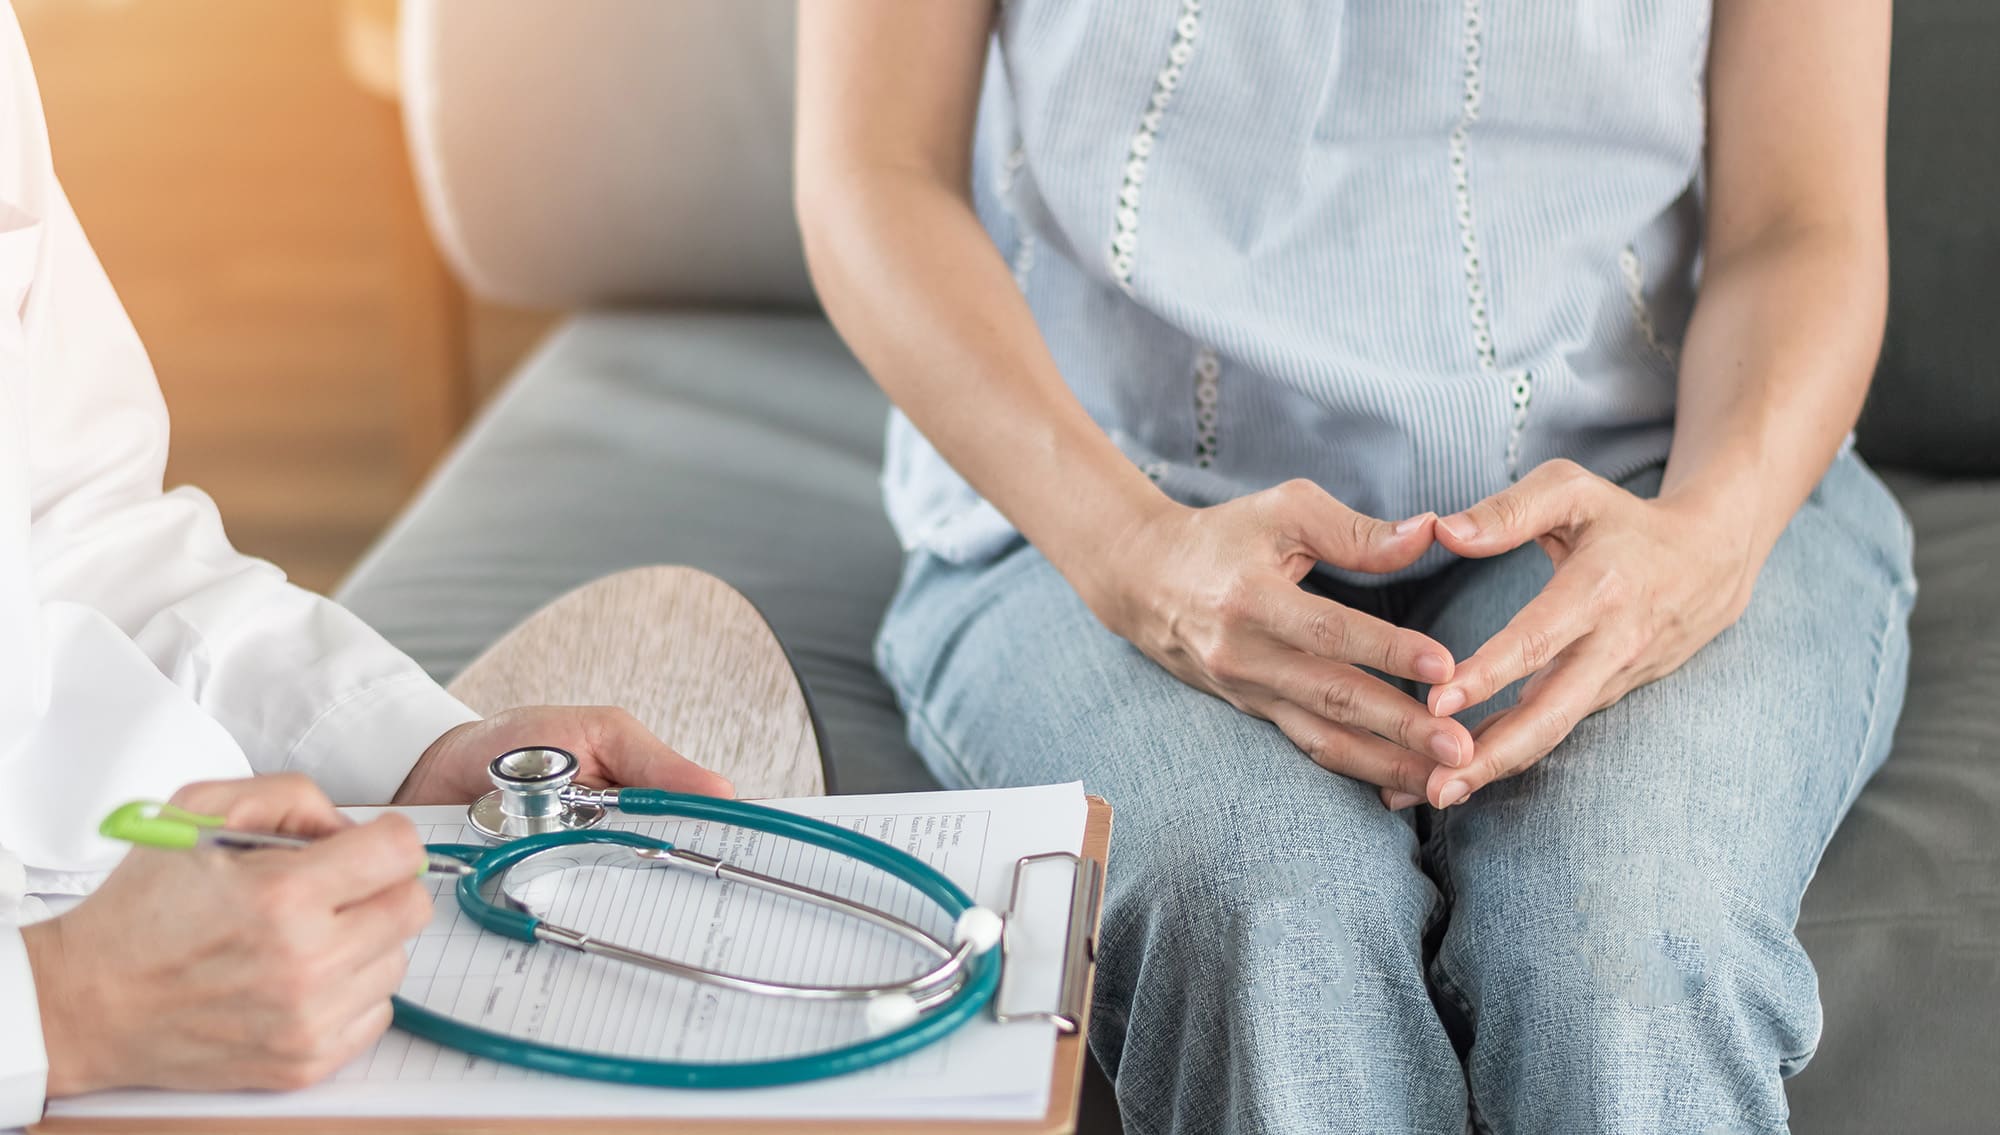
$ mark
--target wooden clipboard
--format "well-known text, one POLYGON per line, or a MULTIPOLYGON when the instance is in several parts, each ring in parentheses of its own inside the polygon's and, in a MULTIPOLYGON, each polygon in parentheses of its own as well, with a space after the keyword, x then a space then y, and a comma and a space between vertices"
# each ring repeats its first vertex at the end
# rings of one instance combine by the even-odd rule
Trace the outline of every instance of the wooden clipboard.
MULTIPOLYGON (((131 1135, 135 1133, 240 1133, 244 1135, 343 1135, 350 1132, 372 1135, 525 1135, 530 1132, 584 1135, 740 1135, 763 1132, 817 1135, 865 1135, 924 1132, 933 1135, 1068 1135, 1075 1131, 1084 1071, 1090 987, 1094 984, 1098 926, 1092 921, 1079 1029, 1057 1037, 1048 1110, 1039 1120, 838 1119, 700 1119, 585 1117, 570 1121, 545 1118, 465 1117, 344 1117, 310 1116, 273 1118, 185 1117, 162 1119, 139 1117, 51 1117, 27 1128, 38 1135, 131 1135)), ((1089 795, 1082 856, 1106 867, 1113 812, 1104 798, 1089 795)), ((1102 870, 1098 875, 1100 892, 1090 910, 1101 908, 1102 870)))

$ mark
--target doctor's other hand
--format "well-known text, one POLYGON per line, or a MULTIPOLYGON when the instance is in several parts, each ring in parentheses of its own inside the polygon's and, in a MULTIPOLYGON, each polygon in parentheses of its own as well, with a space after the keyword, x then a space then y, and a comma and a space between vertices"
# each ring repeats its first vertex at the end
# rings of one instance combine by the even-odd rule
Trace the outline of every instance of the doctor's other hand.
POLYGON ((1645 499, 1566 460, 1542 464, 1519 482, 1460 514, 1436 520, 1439 542, 1462 557, 1494 557, 1534 540, 1550 557, 1555 571, 1543 590, 1428 695, 1431 710, 1442 716, 1480 705, 1514 682, 1526 677, 1518 702, 1479 721, 1475 757, 1465 769, 1437 769, 1423 795, 1439 808, 1457 803, 1489 782, 1519 773, 1548 755, 1585 716, 1613 704, 1632 690, 1672 673, 1743 614, 1762 561, 1747 518, 1685 494, 1645 499))
POLYGON ((493 758, 515 748, 547 746, 564 749, 576 756, 580 765, 577 782, 595 787, 647 787, 708 796, 734 797, 734 788, 725 777, 705 769, 675 751, 623 709, 599 706, 537 706, 515 708, 453 728, 428 747, 393 798, 396 804, 467 803, 492 788, 486 769, 493 758))
POLYGON ((1273 723, 1317 765, 1400 793, 1421 794, 1435 769, 1457 766, 1472 758, 1473 739, 1457 721, 1433 716, 1412 696, 1362 668, 1430 684, 1451 679, 1455 661, 1437 641, 1303 590, 1299 582, 1320 562, 1359 572, 1386 573, 1411 565, 1434 544, 1430 515, 1396 525, 1357 513, 1308 480, 1296 480, 1219 505, 1197 509, 1169 501, 1114 535, 1115 553, 1071 577, 1098 618, 1182 681, 1273 723))
POLYGON ((306 777, 283 775, 191 785, 172 799, 181 808, 224 817, 230 827, 318 838, 308 849, 247 852, 132 850, 97 891, 69 913, 22 929, 34 978, 48 1058, 48 1095, 60 1096, 115 1087, 153 1087, 189 1090, 294 1089, 318 1082, 364 1051, 391 1023, 390 998, 406 972, 405 941, 429 923, 430 894, 417 880, 425 852, 410 822, 395 814, 361 825, 350 824, 306 777))

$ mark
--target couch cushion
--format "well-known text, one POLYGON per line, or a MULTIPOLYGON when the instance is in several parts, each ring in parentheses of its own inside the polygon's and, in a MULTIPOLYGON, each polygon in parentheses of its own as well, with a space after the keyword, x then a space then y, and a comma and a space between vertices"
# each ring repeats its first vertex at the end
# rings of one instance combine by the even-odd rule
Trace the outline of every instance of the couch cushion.
POLYGON ((1898 0, 1895 11, 1888 159, 1891 254, 1890 308, 1885 343, 1874 388, 1859 433, 1863 452, 1873 461, 1943 473, 2000 474, 2000 375, 1986 332, 1994 320, 1990 308, 2000 249, 2000 116, 1991 110, 2000 100, 2000 4, 1990 0, 1898 0))
POLYGON ((1815 1133, 1944 1132, 1992 1131, 2000 1120, 2000 1080, 1992 1070, 2000 1048, 2000 746, 2000 572, 2000 482, 1929 481, 1908 475, 1888 478, 1915 524, 1918 597, 1912 620, 1912 663, 1907 700, 1891 754, 1831 843, 1804 901, 1799 934, 1820 971, 1825 1033, 1816 1058, 1791 1086, 1794 1131, 1815 1133))
POLYGON ((900 553, 880 503, 878 480, 886 403, 822 318, 815 315, 594 315, 566 323, 523 368, 344 587, 339 597, 441 679, 448 679, 509 627, 558 594, 604 574, 640 564, 677 563, 700 567, 732 583, 756 604, 788 647, 808 687, 834 757, 834 789, 847 792, 891 791, 935 786, 906 744, 894 701, 875 673, 870 656, 874 630, 899 576, 900 553))

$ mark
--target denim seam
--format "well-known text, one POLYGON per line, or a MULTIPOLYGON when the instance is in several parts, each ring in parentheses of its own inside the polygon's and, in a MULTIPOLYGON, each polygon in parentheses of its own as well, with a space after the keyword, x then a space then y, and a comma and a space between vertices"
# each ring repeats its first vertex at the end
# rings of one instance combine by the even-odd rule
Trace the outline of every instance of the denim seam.
MULTIPOLYGON (((1449 833, 1453 825, 1450 812, 1438 813, 1438 824, 1433 834, 1435 875, 1433 881, 1440 891, 1439 916, 1448 920, 1457 909, 1458 899, 1452 874, 1449 833)), ((1438 954, 1431 959, 1426 974, 1430 987, 1445 997, 1476 1032, 1477 1020, 1458 977, 1452 973, 1444 958, 1443 942, 1440 938, 1438 954)), ((1479 1114, 1477 1101, 1472 1094, 1468 1073, 1467 1096, 1468 1121, 1476 1135, 1492 1135, 1492 1130, 1479 1114)), ((1461 927, 1460 933, 1469 933, 1469 928, 1461 927)))
POLYGON ((942 761, 947 764, 957 776, 962 786, 975 786, 982 783, 971 774, 969 768, 953 746, 945 741, 942 734, 929 719, 925 708, 921 703, 906 711, 907 719, 920 729, 942 761))
MULTIPOLYGON (((1458 897, 1451 868, 1452 861, 1449 834, 1453 826, 1449 811, 1438 814, 1439 823, 1434 834, 1436 875, 1434 881, 1441 893, 1440 909, 1448 920, 1458 907, 1458 897)), ((1469 1006, 1458 992, 1459 986, 1456 978, 1446 974, 1451 987, 1450 991, 1458 1007, 1470 1017, 1469 1006)), ((1445 972, 1441 939, 1438 957, 1433 959, 1433 967, 1441 973, 1445 972)), ((1470 927, 1460 927, 1462 933, 1470 934, 1470 927)), ((1476 951, 1477 942, 1469 942, 1468 946, 1476 951)), ((1447 936, 1452 932, 1447 926, 1447 936)))
POLYGON ((1885 568, 1898 591, 1907 592, 1913 597, 1916 585, 1913 566, 1914 528, 1907 514, 1896 501, 1894 495, 1849 447, 1823 477, 1808 499, 1807 506, 1820 506, 1831 523, 1846 533, 1867 555, 1869 559, 1885 568), (1859 467, 1856 471, 1888 500, 1902 538, 1899 557, 1886 548, 1866 521, 1851 516, 1823 500, 1827 481, 1840 471, 1844 461, 1859 467))
MULTIPOLYGON (((1886 646, 1888 637, 1899 609, 1907 612, 1912 590, 1911 584, 1899 579, 1894 582, 1872 639, 1875 673, 1865 711, 1867 723, 1860 745, 1849 770, 1838 815, 1844 817, 1852 807, 1865 783, 1860 770, 1875 748, 1883 723, 1880 710, 1884 686, 1889 677, 1886 646)), ((1780 1058, 1780 1075, 1788 1078, 1804 1068, 1818 1051, 1816 1044, 1802 1053, 1780 1058)), ((1806 881, 1806 889, 1817 875, 1818 859, 1806 881)))
POLYGON ((1906 587, 1899 581, 1892 589, 1873 638, 1875 673, 1866 710, 1867 724, 1860 746, 1848 774, 1848 781, 1843 792, 1840 814, 1844 816, 1854 803, 1864 782, 1860 774, 1861 768, 1877 744, 1882 726, 1881 706, 1884 684, 1889 679, 1886 644, 1899 608, 1906 609, 1906 587))
MULTIPOLYGON (((1433 834, 1435 875, 1433 882, 1440 892, 1439 917, 1448 920, 1457 907, 1457 896, 1450 868, 1451 861, 1448 834, 1452 826, 1448 811, 1438 814, 1438 826, 1433 834)), ((1429 986, 1449 1000, 1464 1020, 1476 1028, 1477 1022, 1458 978, 1451 972, 1443 957, 1443 943, 1441 938, 1438 953, 1425 968, 1429 986)), ((1490 1135, 1490 1131, 1478 1116, 1476 1102, 1472 1097, 1468 1081, 1467 1104, 1469 1121, 1481 1135, 1490 1135)), ((1451 932, 1447 925, 1446 936, 1451 932)))

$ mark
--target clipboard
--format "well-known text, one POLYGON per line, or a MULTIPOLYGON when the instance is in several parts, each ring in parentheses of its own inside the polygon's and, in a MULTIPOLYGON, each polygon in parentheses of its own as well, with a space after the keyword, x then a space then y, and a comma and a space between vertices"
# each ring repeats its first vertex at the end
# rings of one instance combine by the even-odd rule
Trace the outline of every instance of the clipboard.
MULTIPOLYGON (((838 1119, 626 1119, 591 1116, 568 1122, 541 1117, 512 1119, 501 1117, 294 1117, 272 1118, 190 1117, 165 1118, 60 1116, 45 1119, 26 1130, 37 1135, 133 1135, 137 1133, 238 1133, 242 1135, 520 1135, 531 1133, 590 1135, 750 1135, 761 1132, 815 1135, 865 1135, 924 1132, 930 1135, 1068 1135, 1075 1131, 1082 1087, 1103 884, 1113 817, 1112 808, 1102 797, 1090 794, 1081 854, 1075 857, 1070 938, 1062 1004, 1054 1011, 1008 1013, 1005 1019, 1059 1018, 1048 1110, 1038 1120, 838 1119)), ((1017 890, 1027 859, 1017 866, 1017 890)))

